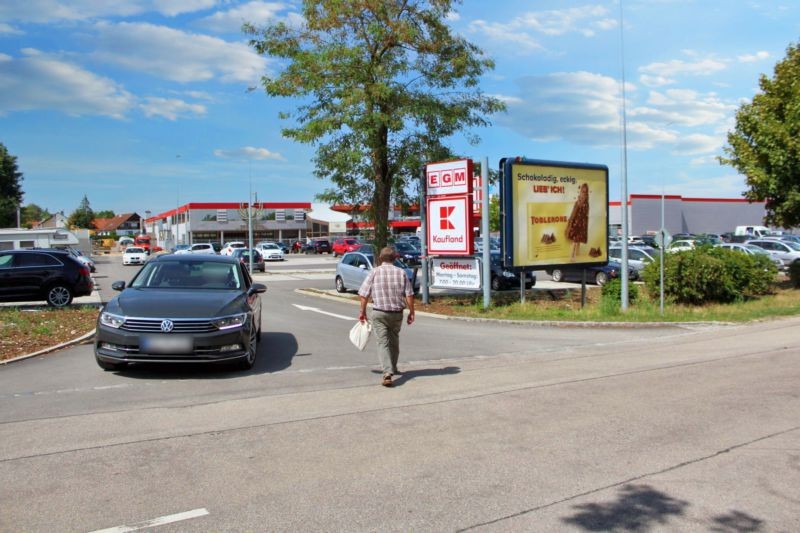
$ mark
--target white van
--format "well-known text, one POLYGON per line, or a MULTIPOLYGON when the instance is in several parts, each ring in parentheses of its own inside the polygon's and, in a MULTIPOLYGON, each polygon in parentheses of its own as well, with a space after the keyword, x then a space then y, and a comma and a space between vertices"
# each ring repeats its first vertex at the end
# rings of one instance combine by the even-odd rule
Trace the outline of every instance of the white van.
POLYGON ((773 232, 765 226, 751 225, 753 226, 736 226, 735 230, 734 235, 739 236, 751 236, 755 238, 760 238, 768 235, 773 232))

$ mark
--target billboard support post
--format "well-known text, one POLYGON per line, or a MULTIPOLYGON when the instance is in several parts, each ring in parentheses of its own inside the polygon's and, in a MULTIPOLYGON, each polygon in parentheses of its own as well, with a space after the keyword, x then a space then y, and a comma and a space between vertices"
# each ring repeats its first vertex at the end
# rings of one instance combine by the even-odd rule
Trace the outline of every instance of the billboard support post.
POLYGON ((427 211, 426 195, 427 181, 425 168, 423 166, 420 177, 420 211, 421 233, 420 243, 421 245, 421 262, 422 278, 421 282, 422 294, 422 302, 425 306, 429 304, 429 262, 427 256, 427 220, 426 209, 427 211))
POLYGON ((483 157, 481 164, 481 188, 482 194, 481 203, 481 231, 483 243, 483 264, 482 268, 483 288, 483 305, 484 309, 488 309, 491 303, 491 279, 489 221, 489 204, 488 183, 489 179, 488 170, 488 157, 483 157))

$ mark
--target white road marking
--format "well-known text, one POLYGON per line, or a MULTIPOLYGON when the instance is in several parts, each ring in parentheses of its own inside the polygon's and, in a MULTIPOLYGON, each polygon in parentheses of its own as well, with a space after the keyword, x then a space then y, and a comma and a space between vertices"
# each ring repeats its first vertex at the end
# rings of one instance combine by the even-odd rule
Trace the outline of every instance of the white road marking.
POLYGON ((193 510, 175 514, 160 517, 128 526, 125 525, 94 531, 90 533, 125 533, 172 523, 208 515, 210 513, 204 508, 193 510))
POLYGON ((296 304, 291 304, 300 310, 316 312, 322 314, 338 318, 350 321, 357 320, 357 317, 353 316, 347 316, 324 311, 320 309, 314 307, 304 306, 296 304))

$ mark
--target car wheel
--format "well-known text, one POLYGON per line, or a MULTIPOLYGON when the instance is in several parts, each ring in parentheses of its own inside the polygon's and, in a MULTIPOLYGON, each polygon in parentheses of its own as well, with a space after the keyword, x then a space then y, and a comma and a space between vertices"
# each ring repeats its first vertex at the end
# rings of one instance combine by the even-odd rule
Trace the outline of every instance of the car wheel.
POLYGON ((340 275, 335 278, 335 287, 338 293, 345 293, 347 289, 346 288, 340 275))
POLYGON ((254 323, 251 323, 250 331, 248 341, 248 345, 246 349, 246 356, 239 362, 239 368, 243 370, 248 370, 253 367, 256 359, 259 334, 258 329, 256 328, 254 323))
POLYGON ((598 286, 603 286, 608 280, 608 275, 604 272, 598 272, 595 277, 595 281, 598 286))
POLYGON ((103 361, 96 357, 96 361, 99 367, 105 371, 111 371, 123 369, 127 366, 127 363, 114 363, 103 361))
POLYGON ((491 279, 491 289, 495 291, 497 291, 501 290, 501 284, 499 278, 495 276, 494 275, 491 279))
POLYGON ((563 281, 563 273, 560 269, 557 269, 553 270, 551 275, 554 282, 559 282, 563 281))
POLYGON ((69 287, 59 284, 57 284, 50 287, 47 292, 47 304, 53 307, 58 308, 64 307, 68 305, 72 302, 73 296, 72 292, 69 287))

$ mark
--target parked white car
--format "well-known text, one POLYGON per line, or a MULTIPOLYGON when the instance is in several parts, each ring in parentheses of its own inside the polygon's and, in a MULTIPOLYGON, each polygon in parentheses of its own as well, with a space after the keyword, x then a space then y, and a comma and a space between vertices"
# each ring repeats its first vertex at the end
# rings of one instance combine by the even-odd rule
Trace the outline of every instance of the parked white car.
POLYGON ((265 261, 282 261, 286 258, 282 249, 278 244, 270 242, 266 242, 264 243, 260 243, 254 247, 259 250, 265 261))
POLYGON ((692 250, 696 248, 695 242, 690 240, 676 240, 669 245, 666 250, 668 253, 672 253, 692 250))
POLYGON ((214 249, 212 243, 196 243, 192 245, 188 249, 178 250, 174 253, 179 254, 205 254, 216 255, 217 253, 214 249))
POLYGON ((148 259, 148 255, 146 251, 142 248, 138 247, 128 247, 123 254, 123 265, 141 265, 145 263, 148 259))
POLYGON ((232 255, 234 249, 239 248, 246 248, 245 243, 240 241, 234 241, 232 242, 225 243, 221 250, 220 255, 228 256, 232 255))

